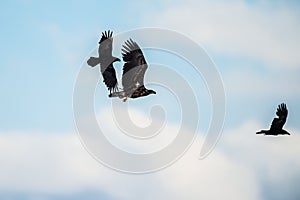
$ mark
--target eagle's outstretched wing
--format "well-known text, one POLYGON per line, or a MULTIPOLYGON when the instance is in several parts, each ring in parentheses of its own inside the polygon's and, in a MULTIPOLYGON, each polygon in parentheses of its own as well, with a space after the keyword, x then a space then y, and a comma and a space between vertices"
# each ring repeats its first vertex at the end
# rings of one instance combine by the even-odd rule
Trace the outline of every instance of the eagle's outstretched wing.
POLYGON ((272 122, 270 130, 282 130, 283 127, 286 121, 288 113, 288 111, 286 107, 286 104, 282 103, 282 104, 278 106, 276 114, 278 117, 279 118, 274 118, 272 122))
POLYGON ((123 67, 122 82, 124 92, 125 91, 131 90, 139 87, 143 85, 144 85, 144 78, 145 72, 147 68, 148 67, 142 51, 136 42, 135 43, 132 39, 128 39, 123 46, 122 51, 123 60, 125 63, 123 67))

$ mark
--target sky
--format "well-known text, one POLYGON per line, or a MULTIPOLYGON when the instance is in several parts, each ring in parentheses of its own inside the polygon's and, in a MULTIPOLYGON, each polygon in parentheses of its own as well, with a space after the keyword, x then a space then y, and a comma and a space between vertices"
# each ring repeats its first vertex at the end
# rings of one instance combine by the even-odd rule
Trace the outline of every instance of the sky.
MULTIPOLYGON (((225 1, 173 1, 167 0, 146 2, 136 1, 48 1, 21 0, 17 1, 1 1, 0 6, 0 23, 1 27, 0 48, 0 89, 1 93, 0 140, 0 199, 103 199, 107 200, 140 199, 236 199, 278 200, 283 199, 295 200, 300 198, 298 187, 300 180, 300 125, 299 121, 300 49, 300 1, 247 1, 235 0, 225 1), (194 42, 204 53, 198 56, 199 60, 209 58, 220 76, 225 95, 225 102, 211 99, 212 92, 203 68, 200 76, 185 59, 169 52, 153 48, 143 49, 149 67, 146 76, 146 86, 156 90, 157 94, 125 103, 109 99, 98 69, 90 69, 86 63, 87 57, 97 55, 97 45, 102 31, 113 30, 116 44, 122 43, 125 38, 131 37, 143 47, 159 44, 163 39, 152 34, 138 35, 134 31, 149 27, 172 31, 194 42), (194 137, 193 142, 180 157, 162 169, 151 173, 137 175, 113 170, 97 160, 97 153, 91 151, 83 139, 88 132, 78 133, 74 111, 74 92, 82 69, 88 76, 82 81, 89 84, 97 80, 92 89, 95 93, 94 110, 97 121, 109 142, 127 152, 147 153, 161 150, 174 141, 180 127, 184 127, 183 139, 194 137), (205 141, 215 105, 225 105, 224 126, 215 147, 207 157, 199 160, 199 154, 205 141), (274 137, 256 136, 255 131, 262 129, 268 129, 275 115, 276 108, 281 102, 286 102, 289 112, 285 128, 292 136, 274 137), (121 132, 127 129, 121 114, 128 111, 132 122, 144 131, 149 124, 164 121, 160 134, 147 139, 137 140, 121 132), (183 88, 185 82, 191 87, 199 109, 199 126, 193 131, 193 119, 182 119, 180 109, 185 108, 190 115, 194 114, 192 99, 185 101, 181 95, 189 92, 183 88), (160 105, 165 113, 150 112, 153 105, 160 105), (152 80, 166 81, 164 86, 150 82, 152 80), (162 68, 170 70, 170 75, 161 74, 162 68), (177 74, 185 81, 180 83, 177 74)), ((194 53, 179 41, 169 39, 169 47, 181 46, 183 52, 194 53)), ((152 166, 153 163, 133 162, 130 166, 152 166)), ((123 63, 114 64, 119 78, 123 63)), ((128 163, 123 157, 115 157, 121 164, 128 163)), ((89 127, 90 121, 82 116, 82 123, 89 127)), ((116 48, 112 54, 120 57, 120 49, 116 48)), ((113 157, 111 153, 104 151, 104 155, 113 157)), ((100 145, 96 137, 91 140, 100 145)), ((100 155, 102 149, 96 145, 100 155)))

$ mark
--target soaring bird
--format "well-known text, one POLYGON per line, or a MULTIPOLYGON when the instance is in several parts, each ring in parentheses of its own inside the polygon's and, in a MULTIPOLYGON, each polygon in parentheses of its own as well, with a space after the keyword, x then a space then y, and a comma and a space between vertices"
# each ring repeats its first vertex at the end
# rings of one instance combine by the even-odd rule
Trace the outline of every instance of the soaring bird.
POLYGON ((279 118, 274 118, 271 125, 270 130, 262 130, 256 133, 256 134, 273 135, 277 136, 278 135, 291 135, 287 131, 282 129, 286 121, 288 113, 288 111, 286 107, 286 104, 282 103, 282 104, 278 106, 276 114, 278 117, 279 118))
POLYGON ((145 59, 142 51, 138 44, 131 39, 129 39, 124 43, 122 50, 122 56, 125 63, 123 67, 122 82, 123 87, 123 91, 118 92, 114 92, 108 96, 111 97, 118 97, 125 102, 129 98, 137 98, 151 94, 155 94, 157 93, 153 90, 146 89, 144 85, 144 76, 148 66, 145 59))
POLYGON ((118 86, 115 69, 114 70, 113 63, 117 61, 122 61, 118 58, 112 56, 112 46, 113 40, 112 36, 113 34, 114 33, 109 30, 108 31, 102 32, 102 36, 99 42, 99 46, 98 51, 99 56, 97 57, 91 57, 87 60, 87 64, 92 67, 94 67, 99 64, 100 64, 100 73, 101 71, 103 77, 103 81, 107 87, 111 95, 112 92, 118 91, 118 86))

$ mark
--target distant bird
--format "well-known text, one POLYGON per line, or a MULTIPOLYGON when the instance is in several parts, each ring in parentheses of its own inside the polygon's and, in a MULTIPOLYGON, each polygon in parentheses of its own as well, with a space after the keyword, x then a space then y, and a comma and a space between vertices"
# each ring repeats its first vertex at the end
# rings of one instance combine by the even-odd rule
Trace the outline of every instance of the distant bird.
POLYGON ((123 46, 122 51, 123 60, 125 63, 123 67, 122 82, 123 87, 123 91, 118 92, 114 92, 108 96, 111 97, 118 97, 125 102, 129 98, 137 98, 151 94, 156 94, 155 90, 149 90, 145 88, 144 83, 144 76, 146 71, 148 67, 142 51, 136 42, 135 43, 132 39, 128 39, 123 46))
POLYGON ((112 36, 113 34, 114 33, 109 30, 108 31, 102 32, 102 36, 99 42, 99 46, 98 51, 99 56, 97 57, 91 57, 87 60, 87 64, 92 67, 94 67, 99 64, 100 64, 100 71, 102 74, 104 80, 103 81, 107 87, 111 95, 112 92, 118 91, 118 86, 115 69, 114 70, 113 63, 117 61, 121 61, 120 59, 112 56, 112 46, 113 40, 112 36))
POLYGON ((287 131, 282 129, 286 121, 288 113, 288 111, 286 107, 286 104, 282 103, 282 104, 278 106, 276 114, 279 118, 274 118, 271 125, 270 130, 262 130, 256 133, 256 134, 273 135, 277 136, 278 135, 291 135, 287 131))

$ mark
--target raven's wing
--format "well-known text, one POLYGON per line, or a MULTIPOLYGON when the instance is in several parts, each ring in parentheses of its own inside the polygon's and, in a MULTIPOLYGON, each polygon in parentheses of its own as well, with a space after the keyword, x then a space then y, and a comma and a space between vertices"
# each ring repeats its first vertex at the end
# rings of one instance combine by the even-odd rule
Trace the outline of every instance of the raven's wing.
POLYGON ((103 59, 100 60, 107 58, 105 59, 110 59, 112 56, 112 46, 113 40, 112 36, 113 32, 112 33, 109 29, 108 31, 102 32, 102 36, 99 42, 99 50, 98 48, 99 57, 103 59))
POLYGON ((146 61, 140 48, 137 43, 130 39, 125 42, 125 45, 123 45, 122 52, 123 60, 125 63, 123 67, 122 82, 124 91, 133 89, 138 87, 144 85, 144 77, 147 67, 148 67, 146 61))
POLYGON ((278 106, 276 114, 278 117, 279 118, 274 118, 272 122, 270 130, 282 130, 283 127, 286 121, 288 113, 288 111, 286 107, 286 104, 282 103, 282 104, 278 106))
POLYGON ((114 69, 112 64, 110 64, 102 74, 103 78, 103 82, 104 82, 111 94, 112 90, 114 92, 118 90, 117 86, 118 86, 116 75, 115 69, 114 69))

